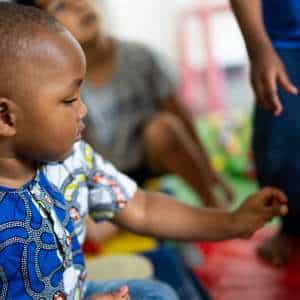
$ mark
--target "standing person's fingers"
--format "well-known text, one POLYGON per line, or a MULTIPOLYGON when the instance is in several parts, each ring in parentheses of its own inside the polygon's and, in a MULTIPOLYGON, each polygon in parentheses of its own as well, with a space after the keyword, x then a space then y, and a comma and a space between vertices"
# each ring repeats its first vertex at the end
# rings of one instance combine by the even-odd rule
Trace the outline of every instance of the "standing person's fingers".
POLYGON ((264 97, 264 102, 266 102, 269 110, 270 111, 275 115, 279 115, 282 111, 282 105, 278 95, 277 82, 277 74, 273 70, 262 76, 262 84, 261 88, 263 89, 262 94, 263 99, 264 97))
POLYGON ((252 86, 254 91, 257 105, 264 109, 264 110, 269 111, 271 110, 271 107, 267 100, 267 99, 264 94, 264 91, 263 82, 261 78, 256 76, 255 78, 254 76, 251 82, 252 82, 252 86))
POLYGON ((278 80, 280 84, 284 89, 287 92, 291 94, 296 95, 298 93, 298 89, 290 80, 285 70, 282 70, 278 75, 278 80))

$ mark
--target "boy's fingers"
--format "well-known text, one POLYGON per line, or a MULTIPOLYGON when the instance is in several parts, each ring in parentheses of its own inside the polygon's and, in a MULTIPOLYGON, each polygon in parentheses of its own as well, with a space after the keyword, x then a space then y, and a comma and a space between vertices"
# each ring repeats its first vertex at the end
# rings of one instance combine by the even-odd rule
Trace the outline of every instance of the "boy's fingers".
POLYGON ((121 296, 122 297, 123 297, 127 296, 129 291, 128 286, 124 286, 120 288, 119 292, 121 296))
POLYGON ((283 206, 279 205, 275 206, 272 206, 271 211, 272 216, 281 216, 282 214, 283 206))
POLYGON ((265 210, 266 219, 269 220, 276 216, 285 216, 288 212, 288 206, 285 204, 278 204, 278 202, 276 206, 276 204, 269 207, 266 207, 264 208, 265 210))
POLYGON ((128 297, 128 286, 124 286, 122 287, 118 290, 114 292, 111 293, 112 296, 114 300, 124 299, 128 299, 125 297, 128 297))
POLYGON ((288 207, 285 205, 281 205, 277 206, 273 206, 271 209, 271 218, 277 216, 284 216, 286 215, 288 211, 288 207))
POLYGON ((284 216, 288 214, 288 206, 286 205, 281 205, 280 208, 280 215, 283 216, 284 216))
POLYGON ((258 201, 262 201, 263 204, 267 206, 272 206, 278 204, 285 204, 289 201, 288 200, 284 193, 277 189, 273 188, 267 187, 258 192, 257 197, 258 201))
POLYGON ((287 197, 283 192, 278 189, 274 188, 267 188, 269 195, 272 199, 278 203, 282 204, 286 204, 288 202, 288 198, 287 197))
POLYGON ((288 199, 286 195, 284 193, 277 189, 273 189, 272 191, 273 195, 273 201, 276 201, 276 203, 281 204, 286 204, 288 203, 288 199))

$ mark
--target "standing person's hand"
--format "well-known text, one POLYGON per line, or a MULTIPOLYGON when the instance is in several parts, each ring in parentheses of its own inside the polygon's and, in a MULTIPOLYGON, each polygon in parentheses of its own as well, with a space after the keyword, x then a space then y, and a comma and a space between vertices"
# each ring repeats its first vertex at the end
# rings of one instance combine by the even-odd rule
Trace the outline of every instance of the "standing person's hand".
POLYGON ((239 236, 242 238, 247 238, 251 236, 254 232, 260 228, 267 222, 276 216, 282 216, 286 215, 288 211, 287 200, 286 196, 282 192, 277 189, 273 188, 265 188, 260 191, 248 197, 245 201, 233 214, 234 225, 238 228, 239 236))
POLYGON ((298 89, 290 80, 287 74, 284 66, 281 60, 274 50, 271 46, 266 46, 256 51, 256 54, 251 57, 251 82, 255 93, 257 104, 267 111, 269 111, 276 116, 280 115, 283 109, 281 101, 278 95, 278 89, 280 85, 286 92, 294 95, 298 93, 298 89))
POLYGON ((111 293, 94 295, 94 296, 88 298, 88 300, 131 300, 129 293, 128 287, 127 286, 123 286, 118 290, 114 292, 111 293))

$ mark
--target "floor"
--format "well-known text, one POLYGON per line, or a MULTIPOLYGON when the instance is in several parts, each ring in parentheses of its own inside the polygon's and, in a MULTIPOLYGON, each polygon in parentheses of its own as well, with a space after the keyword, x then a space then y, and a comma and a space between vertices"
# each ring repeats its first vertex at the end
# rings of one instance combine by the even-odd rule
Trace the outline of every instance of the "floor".
POLYGON ((275 230, 275 226, 270 226, 261 230, 250 240, 237 240, 215 243, 203 243, 198 245, 205 257, 204 262, 199 268, 194 268, 195 273, 209 293, 212 299, 217 300, 279 300, 300 300, 300 251, 293 256, 287 266, 280 268, 272 267, 266 264, 257 257, 255 253, 256 246, 264 239, 272 235, 275 230))

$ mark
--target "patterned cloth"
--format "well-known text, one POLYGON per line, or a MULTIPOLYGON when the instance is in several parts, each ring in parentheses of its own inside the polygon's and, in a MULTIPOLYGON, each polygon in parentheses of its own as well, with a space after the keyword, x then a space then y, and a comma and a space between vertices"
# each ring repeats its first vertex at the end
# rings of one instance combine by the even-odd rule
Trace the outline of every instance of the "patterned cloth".
POLYGON ((120 170, 127 173, 142 168, 145 156, 142 140, 142 133, 145 123, 154 116, 154 114, 161 110, 161 103, 168 96, 176 90, 176 79, 174 76, 177 72, 168 65, 165 60, 142 45, 132 42, 116 41, 117 64, 115 72, 110 80, 100 86, 92 86, 85 82, 81 90, 83 100, 87 106, 89 112, 87 129, 91 138, 91 143, 93 147, 116 166, 120 170))
POLYGON ((112 218, 125 204, 132 197, 136 190, 136 184, 125 176, 119 173, 109 164, 104 162, 101 157, 94 153, 90 146, 81 141, 75 144, 73 153, 64 162, 47 165, 37 172, 36 177, 18 190, 0 186, 0 299, 18 300, 33 299, 45 300, 52 299, 60 300, 67 299, 77 300, 82 298, 86 273, 84 265, 84 260, 80 248, 80 243, 84 238, 84 227, 83 218, 89 211, 96 221, 112 218), (63 189, 65 198, 60 194, 63 189))
POLYGON ((42 172, 38 172, 35 178, 20 189, 12 189, 0 187, 1 194, 0 207, 1 212, 0 221, 0 291, 1 299, 75 299, 80 299, 80 292, 85 276, 84 261, 77 238, 73 234, 74 230, 73 223, 67 210, 62 196, 59 191, 49 183, 42 172))
POLYGON ((73 154, 61 163, 48 164, 43 169, 49 181, 55 185, 63 194, 74 222, 76 234, 81 244, 85 241, 85 228, 84 217, 88 214, 97 222, 112 219, 117 212, 125 205, 127 201, 133 197, 137 189, 136 183, 123 174, 116 170, 113 165, 103 160, 89 145, 82 141, 75 144, 73 154))

